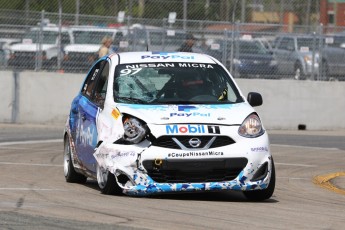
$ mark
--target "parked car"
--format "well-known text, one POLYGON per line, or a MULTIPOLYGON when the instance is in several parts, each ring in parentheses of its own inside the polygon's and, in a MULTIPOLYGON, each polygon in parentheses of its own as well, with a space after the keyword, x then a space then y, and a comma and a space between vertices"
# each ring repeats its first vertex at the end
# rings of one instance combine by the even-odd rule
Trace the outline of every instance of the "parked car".
POLYGON ((176 51, 181 45, 185 41, 187 33, 183 30, 169 29, 160 27, 137 24, 134 24, 130 29, 129 38, 131 47, 130 51, 148 51, 146 50, 155 51, 176 51))
POLYGON ((321 79, 326 80, 345 80, 345 65, 344 61, 345 55, 345 33, 338 33, 340 34, 328 35, 325 38, 325 46, 321 50, 321 64, 322 62, 321 69, 321 79))
POLYGON ((0 38, 0 68, 7 68, 9 57, 10 59, 10 46, 14 44, 18 43, 22 40, 18 38, 0 38))
POLYGON ((63 47, 68 44, 73 43, 73 39, 72 35, 66 27, 61 27, 61 47, 59 47, 59 36, 60 30, 57 26, 53 25, 46 25, 48 26, 36 27, 31 28, 29 32, 23 38, 21 43, 15 44, 10 47, 10 57, 8 63, 9 67, 17 69, 56 69, 58 65, 58 54, 62 57, 63 47))
POLYGON ((210 55, 215 57, 219 60, 226 63, 226 66, 232 73, 234 77, 264 77, 275 78, 277 70, 277 62, 274 57, 271 51, 265 48, 261 41, 253 39, 237 39, 232 42, 232 40, 217 40, 212 44, 211 44, 210 48, 206 53, 210 54, 210 55), (233 52, 230 51, 233 49, 233 52))
POLYGON ((282 35, 277 38, 275 44, 274 53, 278 66, 278 74, 291 76, 297 80, 302 80, 314 75, 318 74, 319 68, 319 51, 321 46, 320 39, 315 36, 309 35, 282 35))
POLYGON ((275 184, 275 168, 269 145, 268 135, 258 114, 252 107, 262 105, 262 98, 259 93, 249 92, 247 99, 243 96, 230 74, 220 62, 207 55, 194 53, 172 52, 123 52, 103 57, 94 64, 73 101, 66 125, 64 137, 64 175, 67 182, 85 183, 88 177, 97 180, 101 192, 105 194, 124 194, 136 196, 142 196, 166 193, 198 192, 228 190, 242 191, 249 200, 267 200, 273 195, 275 184))
POLYGON ((92 64, 98 59, 98 52, 101 45, 102 39, 106 36, 110 36, 114 42, 110 49, 112 50, 112 52, 118 51, 119 47, 119 43, 126 34, 128 32, 119 28, 108 28, 89 26, 76 26, 69 28, 72 34, 75 42, 64 47, 64 58, 62 63, 62 67, 65 71, 72 72, 80 72, 87 71, 92 64))

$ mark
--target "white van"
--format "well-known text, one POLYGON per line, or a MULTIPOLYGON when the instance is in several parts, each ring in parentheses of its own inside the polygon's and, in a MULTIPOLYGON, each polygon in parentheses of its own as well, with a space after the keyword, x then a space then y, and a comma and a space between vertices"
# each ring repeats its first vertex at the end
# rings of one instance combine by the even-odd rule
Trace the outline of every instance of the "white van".
POLYGON ((110 28, 90 26, 76 26, 70 28, 70 30, 74 39, 74 44, 67 45, 64 49, 64 58, 62 63, 62 67, 65 71, 72 72, 82 72, 88 70, 91 64, 98 59, 98 52, 101 46, 102 39, 106 36, 110 36, 114 41, 113 45, 110 49, 114 52, 118 51, 118 44, 126 34, 128 32, 119 28, 110 28))
POLYGON ((10 47, 10 57, 8 62, 8 66, 17 69, 33 69, 37 70, 42 69, 56 69, 58 65, 58 53, 62 54, 63 47, 68 44, 73 43, 73 39, 72 35, 68 29, 69 28, 61 27, 61 48, 59 52, 58 40, 59 36, 59 28, 55 25, 49 25, 42 27, 35 27, 31 28, 29 32, 23 38, 21 43, 15 44, 10 47))

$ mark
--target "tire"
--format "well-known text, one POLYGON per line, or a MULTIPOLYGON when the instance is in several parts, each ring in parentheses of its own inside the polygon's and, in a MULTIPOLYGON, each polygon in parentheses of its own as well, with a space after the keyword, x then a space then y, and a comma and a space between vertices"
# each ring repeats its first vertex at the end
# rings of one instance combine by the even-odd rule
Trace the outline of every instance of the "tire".
POLYGON ((105 170, 102 168, 97 164, 96 170, 97 174, 97 179, 98 185, 100 189, 102 194, 111 195, 120 195, 122 194, 122 190, 119 186, 115 178, 114 174, 111 173, 107 170, 105 170))
POLYGON ((66 181, 66 182, 73 183, 84 183, 87 181, 87 177, 83 175, 76 172, 73 165, 71 155, 71 150, 69 142, 66 137, 66 139, 64 141, 64 174, 66 181))
POLYGON ((46 61, 47 62, 42 63, 42 69, 50 71, 56 71, 57 69, 57 57, 55 57, 51 59, 46 61))
POLYGON ((321 78, 321 79, 325 81, 329 81, 330 79, 329 72, 329 68, 327 63, 324 59, 324 61, 322 61, 321 78))
POLYGON ((304 76, 302 67, 300 63, 298 63, 295 65, 294 72, 294 79, 297 80, 301 80, 305 79, 305 76, 304 76))
POLYGON ((273 195, 275 187, 275 168, 273 158, 272 159, 272 170, 271 179, 269 184, 267 188, 262 190, 243 191, 243 193, 248 200, 253 201, 262 201, 268 199, 273 195))

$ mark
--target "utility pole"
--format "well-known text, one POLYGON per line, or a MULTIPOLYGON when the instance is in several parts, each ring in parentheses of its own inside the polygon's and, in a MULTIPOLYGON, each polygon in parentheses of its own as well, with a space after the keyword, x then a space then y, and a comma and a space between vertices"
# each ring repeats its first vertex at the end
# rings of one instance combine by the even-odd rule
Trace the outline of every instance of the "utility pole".
POLYGON ((310 32, 309 30, 310 26, 309 28, 310 20, 310 12, 311 4, 311 0, 308 0, 307 5, 306 21, 307 29, 308 27, 308 32, 310 32))
POLYGON ((246 0, 242 0, 241 5, 241 22, 244 23, 246 22, 246 0))
POLYGON ((61 0, 59 0, 59 14, 58 19, 59 17, 58 24, 59 28, 58 29, 58 45, 57 62, 57 69, 59 70, 61 69, 62 55, 62 41, 61 43, 62 35, 61 37, 62 29, 62 5, 61 0))
POLYGON ((187 7, 188 3, 187 5, 187 0, 183 0, 183 30, 186 30, 187 26, 186 24, 187 20, 187 7))
POLYGON ((335 0, 333 0, 334 4, 333 6, 334 16, 334 26, 337 26, 337 1, 335 0))
POLYGON ((79 25, 79 21, 80 7, 80 0, 76 0, 76 8, 75 21, 75 25, 79 25))
POLYGON ((26 18, 25 22, 26 26, 28 26, 29 14, 29 4, 30 6, 29 0, 26 0, 25 3, 25 20, 26 18))

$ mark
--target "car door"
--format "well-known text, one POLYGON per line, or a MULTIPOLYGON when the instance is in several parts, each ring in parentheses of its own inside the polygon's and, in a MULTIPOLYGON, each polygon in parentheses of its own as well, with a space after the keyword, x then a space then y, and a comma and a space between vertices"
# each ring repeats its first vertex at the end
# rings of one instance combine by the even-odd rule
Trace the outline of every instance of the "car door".
POLYGON ((105 66, 108 66, 108 62, 105 60, 101 60, 95 64, 89 73, 84 83, 81 94, 77 101, 75 102, 76 114, 76 142, 75 144, 77 155, 83 166, 94 173, 96 169, 96 161, 93 154, 97 145, 97 138, 98 136, 96 122, 99 111, 102 107, 105 99, 105 94, 102 92, 103 86, 105 83, 101 73, 105 66))
POLYGON ((294 59, 295 47, 296 45, 294 39, 291 37, 282 37, 278 42, 274 52, 275 57, 277 61, 278 68, 278 72, 282 74, 288 74, 293 73, 294 69, 295 60, 294 59))
POLYGON ((328 44, 327 48, 325 48, 327 52, 327 62, 329 74, 338 75, 344 75, 345 69, 345 64, 343 60, 345 60, 345 47, 343 47, 343 44, 345 44, 345 38, 340 36, 334 36, 333 38, 333 42, 329 44, 328 44))

